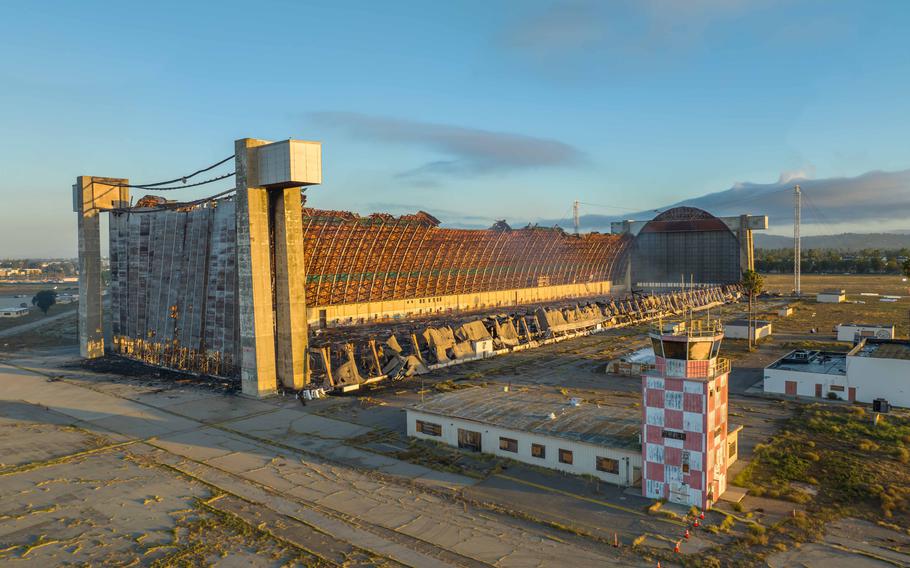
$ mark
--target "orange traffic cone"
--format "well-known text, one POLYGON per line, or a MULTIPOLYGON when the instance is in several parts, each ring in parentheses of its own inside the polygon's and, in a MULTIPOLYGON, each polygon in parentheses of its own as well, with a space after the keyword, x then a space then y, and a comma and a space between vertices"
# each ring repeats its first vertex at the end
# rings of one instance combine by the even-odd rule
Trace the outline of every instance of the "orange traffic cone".
POLYGON ((699 519, 696 518, 694 521, 694 527, 696 527, 696 528, 700 526, 699 519))
POLYGON ((616 532, 614 532, 614 541, 613 546, 615 547, 619 547, 619 545, 618 536, 616 532))
POLYGON ((676 553, 680 553, 680 541, 678 541, 675 543, 674 552, 676 553))
POLYGON ((703 510, 700 514, 699 518, 703 520, 705 519, 705 515, 703 510))
POLYGON ((657 568, 661 568, 661 565, 659 560, 657 563, 657 568))
POLYGON ((689 539, 690 537, 690 533, 688 528, 687 528, 684 535, 685 539, 689 539))

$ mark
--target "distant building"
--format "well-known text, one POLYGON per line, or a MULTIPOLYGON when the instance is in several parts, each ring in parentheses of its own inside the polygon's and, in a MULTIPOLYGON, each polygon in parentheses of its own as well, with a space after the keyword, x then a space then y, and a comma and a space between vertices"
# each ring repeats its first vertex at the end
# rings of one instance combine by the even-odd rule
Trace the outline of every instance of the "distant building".
POLYGON ((786 305, 788 306, 783 306, 779 308, 776 313, 778 317, 788 317, 794 313, 794 310, 792 306, 786 305))
POLYGON ((818 293, 816 297, 817 302, 822 303, 842 303, 846 301, 846 297, 845 290, 827 290, 818 293))
MULTIPOLYGON (((724 334, 726 338, 733 339, 749 339, 749 322, 745 319, 741 319, 728 322, 724 325, 724 334)), ((754 320, 752 323, 753 328, 752 332, 753 336, 753 342, 765 337, 772 336, 772 325, 770 321, 760 320, 754 320)))
POLYGON ((767 367, 764 372, 764 392, 818 398, 835 398, 843 400, 870 403, 879 398, 885 399, 893 406, 910 407, 910 341, 902 340, 866 338, 847 353, 799 350, 793 351, 767 367))
POLYGON ((895 335, 894 325, 848 323, 850 324, 837 324, 837 341, 850 342, 856 343, 862 339, 871 337, 878 339, 893 339, 895 335))
MULTIPOLYGON (((656 369, 643 374, 642 385, 644 398, 642 459, 644 466, 642 487, 644 496, 707 509, 711 507, 726 490, 726 477, 731 443, 727 421, 729 361, 718 357, 720 345, 724 335, 723 329, 717 321, 677 331, 659 328, 650 333, 656 357, 656 369)), ((735 456, 737 450, 735 437, 732 441, 735 456)))
POLYGON ((539 466, 581 475, 592 475, 604 481, 622 486, 638 485, 641 478, 641 425, 638 411, 626 407, 602 406, 535 389, 507 390, 488 387, 478 387, 458 390, 436 396, 407 409, 407 432, 409 436, 436 441, 466 450, 491 454, 539 466))
POLYGON ((16 318, 26 316, 29 312, 29 308, 18 307, 0 308, 0 318, 16 318))

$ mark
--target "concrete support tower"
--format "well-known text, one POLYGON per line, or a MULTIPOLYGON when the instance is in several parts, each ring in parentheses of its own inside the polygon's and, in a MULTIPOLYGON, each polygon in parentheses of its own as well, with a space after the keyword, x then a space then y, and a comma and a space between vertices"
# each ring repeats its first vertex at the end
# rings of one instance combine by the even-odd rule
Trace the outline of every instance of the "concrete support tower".
POLYGON ((304 387, 308 379, 307 358, 308 347, 305 300, 305 273, 302 236, 301 187, 321 183, 321 143, 295 140, 276 142, 252 139, 242 139, 235 142, 235 156, 237 192, 237 229, 241 390, 248 396, 263 397, 275 393, 279 381, 285 388, 298 390, 304 387))
POLYGON ((718 357, 723 332, 720 323, 715 321, 692 321, 670 326, 658 325, 650 334, 656 357, 656 369, 642 376, 643 403, 642 453, 643 467, 642 489, 644 497, 709 509, 725 490, 728 459, 726 448, 729 361, 718 357))
POLYGON ((81 357, 86 358, 101 358, 105 353, 102 299, 103 288, 101 262, 100 214, 106 209, 129 206, 129 183, 128 179, 80 176, 72 187, 73 193, 73 210, 78 216, 79 304, 78 335, 81 357))

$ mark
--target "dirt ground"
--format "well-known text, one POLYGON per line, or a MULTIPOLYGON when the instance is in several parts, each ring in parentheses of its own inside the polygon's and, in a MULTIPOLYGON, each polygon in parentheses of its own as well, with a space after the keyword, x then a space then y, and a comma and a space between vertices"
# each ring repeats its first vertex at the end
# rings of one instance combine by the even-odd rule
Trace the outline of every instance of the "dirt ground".
MULTIPOLYGON (((638 492, 501 459, 416 443, 405 436, 404 408, 424 398, 456 388, 493 384, 546 389, 635 410, 640 407, 640 378, 605 375, 606 361, 646 344, 644 327, 616 330, 437 371, 429 375, 301 405, 293 399, 251 400, 231 394, 231 389, 147 373, 131 379, 135 371, 118 365, 74 367, 75 318, 62 320, 19 336, 0 359, 0 424, 0 563, 14 565, 71 563, 98 564, 265 566, 298 565, 476 566, 581 565, 654 566, 736 565, 735 556, 720 561, 715 552, 752 537, 752 524, 773 527, 791 515, 794 503, 747 495, 739 506, 723 503, 707 517, 705 527, 682 544, 682 556, 673 556, 672 545, 682 537, 684 510, 653 510, 638 492)), ((830 323, 895 316, 908 300, 881 305, 885 311, 875 316, 880 304, 817 304, 803 300, 792 318, 775 319, 776 335, 750 352, 742 341, 726 340, 721 355, 732 359, 730 423, 744 425, 731 478, 748 465, 753 450, 779 432, 799 403, 754 396, 763 367, 797 345, 831 345, 830 323)), ((846 518, 818 541, 767 556, 771 566, 908 565, 908 536, 891 529, 846 518)), ((729 320, 744 315, 742 304, 712 310, 711 315, 729 320)), ((759 301, 758 311, 769 311, 785 300, 774 298, 759 301)), ((865 281, 881 294, 891 284, 865 281)))

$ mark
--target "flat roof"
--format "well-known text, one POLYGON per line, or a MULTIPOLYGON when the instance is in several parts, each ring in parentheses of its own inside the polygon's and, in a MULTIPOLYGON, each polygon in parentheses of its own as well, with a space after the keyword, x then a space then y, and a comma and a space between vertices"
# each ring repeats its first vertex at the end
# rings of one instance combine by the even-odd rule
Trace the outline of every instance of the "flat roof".
POLYGON ((853 323, 840 323, 837 327, 861 327, 865 328, 886 329, 893 329, 895 325, 891 324, 875 324, 853 323))
MULTIPOLYGON (((748 320, 744 319, 735 319, 737 320, 732 320, 726 323, 724 327, 747 327, 749 324, 748 320)), ((771 322, 766 320, 753 320, 753 324, 758 327, 763 327, 771 324, 771 322)))
POLYGON ((474 387, 457 390, 436 396, 413 406, 411 410, 447 417, 468 420, 501 428, 532 433, 625 450, 640 450, 641 409, 615 404, 582 401, 578 406, 573 406, 568 398, 560 394, 534 388, 512 388, 506 393, 502 388, 474 387), (551 412, 556 418, 550 418, 551 412))
POLYGON ((885 359, 893 359, 910 360, 910 341, 902 340, 884 340, 880 341, 868 341, 859 348, 853 352, 853 356, 885 359))
POLYGON ((834 375, 846 375, 846 353, 837 352, 794 350, 765 368, 776 369, 800 372, 834 375))
POLYGON ((830 289, 829 290, 825 290, 818 292, 818 294, 833 295, 844 295, 846 290, 830 289))

